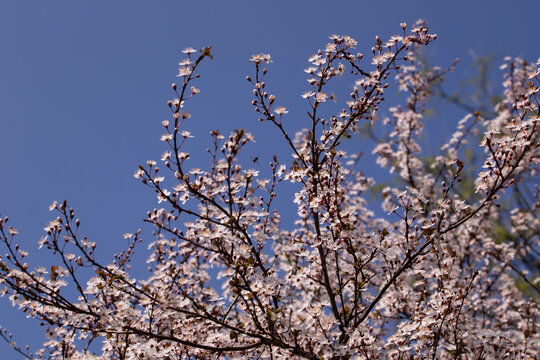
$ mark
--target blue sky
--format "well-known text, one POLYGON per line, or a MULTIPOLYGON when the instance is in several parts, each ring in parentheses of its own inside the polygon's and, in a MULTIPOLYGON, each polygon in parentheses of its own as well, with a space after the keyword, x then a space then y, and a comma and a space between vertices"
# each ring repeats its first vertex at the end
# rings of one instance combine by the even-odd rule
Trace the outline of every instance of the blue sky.
MULTIPOLYGON (((428 52, 434 63, 445 66, 458 57, 463 60, 452 77, 461 81, 469 73, 470 53, 518 56, 531 60, 539 58, 537 21, 540 5, 538 1, 430 1, 221 1, 124 1, 47 1, 3 0, 0 4, 0 158, 2 166, 0 181, 0 214, 10 216, 12 223, 20 231, 19 240, 31 252, 50 216, 46 208, 55 199, 67 199, 82 220, 84 233, 98 243, 98 254, 107 262, 123 244, 122 234, 142 227, 144 238, 151 239, 151 230, 140 222, 147 211, 155 206, 155 196, 131 176, 138 165, 151 158, 157 159, 164 149, 159 140, 161 120, 168 118, 167 100, 172 97, 170 85, 175 79, 182 48, 212 46, 215 59, 202 65, 199 98, 188 105, 193 115, 190 129, 197 137, 198 155, 203 159, 210 129, 250 128, 258 141, 251 151, 265 160, 275 151, 284 159, 289 153, 279 147, 278 134, 266 124, 259 124, 250 104, 252 91, 244 78, 254 70, 248 60, 252 53, 269 52, 273 58, 269 83, 280 104, 289 107, 290 129, 302 128, 304 109, 299 95, 308 88, 304 71, 308 57, 325 44, 329 34, 347 34, 357 39, 359 52, 369 53, 375 35, 388 36, 399 32, 399 22, 413 23, 418 18, 425 18, 439 37, 428 52)), ((12 329, 20 343, 40 344, 32 337, 40 331, 31 321, 19 321, 22 317, 11 309, 6 298, 0 301, 0 324, 12 329)), ((3 359, 19 357, 13 352, 2 355, 3 359)), ((42 256, 37 252, 32 259, 39 262, 42 256)), ((0 349, 9 351, 7 345, 0 343, 0 349)))

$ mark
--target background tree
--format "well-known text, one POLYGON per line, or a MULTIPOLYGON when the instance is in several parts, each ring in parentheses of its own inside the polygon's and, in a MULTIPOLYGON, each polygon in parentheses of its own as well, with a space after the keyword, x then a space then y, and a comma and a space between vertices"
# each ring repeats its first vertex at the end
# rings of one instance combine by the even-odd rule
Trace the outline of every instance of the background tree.
POLYGON ((184 127, 191 120, 187 101, 200 92, 195 83, 201 62, 212 55, 211 49, 183 49, 188 58, 180 62, 180 84, 172 86, 176 96, 169 104, 173 118, 162 122, 165 132, 161 138, 169 147, 162 155, 163 170, 151 159, 134 174, 156 192, 161 207, 149 212, 147 220, 157 228, 148 263, 151 274, 147 280, 136 280, 129 275, 129 263, 140 235, 126 234, 131 246, 106 265, 95 258, 95 243, 78 234, 80 222, 66 202, 50 205, 59 216, 48 225, 40 244, 59 256, 61 264, 33 269, 24 261, 28 254, 13 241, 18 232, 3 219, 0 230, 8 252, 1 260, 1 283, 13 302, 46 325, 49 341, 35 356, 94 358, 90 345, 96 338, 103 342, 99 356, 106 358, 329 358, 465 358, 534 357, 539 350, 537 304, 527 299, 512 279, 516 274, 538 293, 538 285, 513 260, 536 256, 538 249, 538 195, 529 200, 530 209, 514 208, 511 220, 500 222, 499 202, 504 191, 537 174, 538 154, 537 66, 509 58, 503 99, 497 104, 495 117, 487 118, 478 113, 465 117, 427 170, 420 156, 425 106, 434 82, 446 71, 424 71, 416 55, 417 48, 435 39, 420 22, 385 41, 377 38, 369 60, 355 50, 356 41, 348 36, 330 36, 331 42, 309 59, 309 89, 302 95, 308 103, 309 128, 293 135, 286 131, 288 112, 268 90, 264 80, 271 57, 263 53, 251 57, 256 73, 246 79, 254 85, 254 105, 262 121, 277 127, 292 154, 291 161, 281 163, 274 157, 267 180, 259 177, 259 172, 241 165, 240 152, 254 137, 242 128, 226 136, 214 130, 210 166, 193 168, 185 145, 193 135, 184 127), (401 181, 382 190, 382 207, 388 215, 378 216, 369 208, 364 195, 374 182, 355 167, 357 156, 347 154, 343 140, 367 120, 374 126, 390 79, 395 76, 400 90, 408 94, 403 104, 388 108, 392 117, 381 122, 391 128, 388 135, 374 149, 379 164, 398 174, 401 181), (476 198, 462 198, 457 188, 466 165, 459 156, 464 144, 475 131, 482 133, 483 167, 475 179, 476 198), (286 229, 274 204, 281 181, 299 184, 294 199, 299 214, 293 229, 286 229), (349 72, 354 82, 347 102, 338 102, 331 85, 349 72), (515 241, 497 241, 492 237, 493 224, 510 226, 508 233, 517 234, 515 241), (96 273, 85 285, 80 274, 86 268, 96 273))

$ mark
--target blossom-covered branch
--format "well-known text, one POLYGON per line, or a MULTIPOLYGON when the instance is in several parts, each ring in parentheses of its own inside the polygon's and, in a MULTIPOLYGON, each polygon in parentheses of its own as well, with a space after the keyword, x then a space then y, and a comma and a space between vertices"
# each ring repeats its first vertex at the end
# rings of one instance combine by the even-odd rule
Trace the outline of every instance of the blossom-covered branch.
MULTIPOLYGON (((186 57, 179 64, 178 83, 172 85, 175 97, 168 102, 172 118, 162 122, 165 149, 159 161, 148 160, 133 175, 156 194, 158 206, 143 220, 156 228, 147 259, 148 278, 136 280, 130 272, 130 261, 142 240, 140 231, 125 235, 129 247, 108 263, 95 258, 96 243, 81 235, 82 225, 67 202, 53 203, 50 208, 57 216, 47 227, 39 245, 54 254, 58 262, 49 268, 27 264, 27 254, 15 240, 18 233, 4 216, 0 221, 0 236, 6 253, 0 257, 0 287, 15 305, 46 326, 47 343, 33 354, 14 344, 15 350, 29 358, 140 359, 405 359, 534 358, 540 352, 539 275, 527 271, 539 263, 540 198, 528 181, 538 178, 539 146, 538 66, 519 59, 506 59, 503 99, 495 106, 493 119, 477 111, 456 122, 456 131, 448 137, 428 165, 422 145, 425 132, 433 130, 425 126, 426 105, 434 85, 451 70, 426 69, 417 52, 436 39, 422 20, 411 27, 402 22, 400 33, 384 41, 377 36, 369 58, 356 50, 357 42, 349 36, 331 35, 329 44, 309 58, 308 88, 302 95, 308 107, 305 129, 291 133, 290 113, 278 95, 271 94, 266 79, 272 57, 264 53, 253 55, 254 74, 246 77, 253 87, 253 105, 263 126, 274 126, 292 158, 280 163, 275 155, 267 169, 255 169, 242 163, 240 156, 255 138, 246 129, 237 129, 227 135, 213 129, 209 163, 194 167, 186 145, 193 137, 188 125, 197 112, 188 112, 190 99, 202 92, 196 87, 201 65, 213 55, 210 48, 182 50, 186 57), (381 190, 381 205, 369 200, 378 178, 369 168, 358 170, 355 145, 344 140, 361 131, 365 122, 384 135, 372 151, 379 165, 398 175, 381 190), (338 78, 353 78, 349 101, 339 102, 334 92, 338 78), (289 208, 278 208, 275 201, 286 181, 296 188, 289 208), (405 99, 387 107, 385 92, 394 77, 405 99), (474 150, 482 164, 466 163, 462 151, 480 135, 480 151, 474 150), (283 216, 295 219, 284 225, 283 216)), ((14 341, 6 332, 1 338, 14 341)))

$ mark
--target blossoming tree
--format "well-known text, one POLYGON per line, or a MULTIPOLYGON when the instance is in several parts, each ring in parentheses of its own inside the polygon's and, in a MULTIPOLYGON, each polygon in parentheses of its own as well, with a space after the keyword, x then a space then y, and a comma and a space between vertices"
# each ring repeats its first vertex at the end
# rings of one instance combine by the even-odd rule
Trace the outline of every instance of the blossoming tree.
POLYGON ((432 85, 447 72, 439 70, 425 71, 416 52, 436 38, 421 21, 386 41, 377 38, 369 60, 355 51, 356 41, 348 36, 330 36, 330 43, 308 60, 309 90, 302 95, 306 100, 308 128, 292 135, 287 131, 287 110, 264 82, 270 55, 253 55, 254 74, 246 79, 253 84, 254 106, 262 121, 278 129, 293 158, 280 163, 275 156, 268 169, 268 179, 240 163, 239 154, 254 137, 243 128, 225 136, 214 130, 210 165, 194 169, 184 145, 189 141, 189 99, 200 92, 195 86, 202 61, 211 56, 211 48, 183 50, 187 57, 180 64, 180 85, 173 84, 175 98, 169 102, 172 118, 163 122, 165 151, 159 163, 151 160, 137 170, 134 176, 157 193, 159 205, 145 219, 158 229, 147 261, 150 272, 148 279, 133 279, 128 264, 140 240, 139 233, 125 234, 130 246, 107 265, 94 257, 96 243, 79 234, 79 221, 65 201, 50 205, 57 218, 49 223, 39 245, 58 255, 59 263, 49 268, 28 265, 25 252, 15 241, 17 231, 9 225, 7 216, 0 221, 0 236, 6 249, 0 260, 0 287, 13 303, 45 326, 48 341, 34 354, 14 345, 21 354, 34 358, 135 359, 465 359, 534 358, 540 353, 539 283, 526 270, 539 258, 539 195, 527 181, 537 180, 539 145, 538 66, 519 59, 506 59, 503 99, 496 105, 494 118, 485 118, 477 111, 457 122, 457 128, 427 166, 421 147, 423 116, 432 85), (390 117, 381 122, 388 131, 373 150, 379 164, 399 177, 382 190, 382 211, 373 209, 366 197, 375 182, 356 167, 357 156, 346 153, 343 140, 367 126, 374 127, 385 90, 393 78, 406 96, 404 103, 389 108, 390 117), (283 225, 274 201, 283 181, 297 184, 292 206, 298 215, 291 229, 283 225), (337 113, 327 115, 335 97, 331 91, 335 79, 348 73, 355 79, 348 99, 337 113), (482 168, 464 162, 461 153, 467 143, 481 137, 482 168), (465 170, 475 174, 475 195, 465 197, 460 187, 465 170), (523 202, 511 201, 500 204, 524 185, 532 195, 523 202), (495 237, 494 226, 505 227, 506 239, 495 237), (518 280, 529 288, 526 292, 518 286, 518 280))

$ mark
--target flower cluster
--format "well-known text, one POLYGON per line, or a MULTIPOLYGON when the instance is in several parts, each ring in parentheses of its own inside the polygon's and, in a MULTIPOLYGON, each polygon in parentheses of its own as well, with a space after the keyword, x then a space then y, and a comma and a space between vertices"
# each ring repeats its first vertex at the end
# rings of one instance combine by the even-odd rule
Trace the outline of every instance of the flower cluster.
MULTIPOLYGON (((428 164, 422 148, 425 108, 433 84, 449 70, 426 69, 416 52, 436 38, 421 21, 410 28, 402 22, 400 33, 384 41, 377 36, 368 61, 355 49, 358 42, 349 36, 331 35, 329 44, 309 58, 308 89, 301 95, 308 105, 307 127, 293 135, 286 129, 289 111, 269 91, 265 80, 271 55, 259 54, 250 58, 256 70, 247 79, 253 86, 253 105, 260 121, 276 127, 291 152, 291 161, 279 164, 275 156, 268 169, 258 170, 242 164, 239 156, 255 138, 243 128, 227 134, 212 130, 209 166, 193 165, 186 145, 194 137, 187 129, 192 115, 186 111, 188 100, 201 92, 194 85, 201 62, 211 55, 211 48, 182 50, 188 57, 179 64, 180 85, 172 84, 175 96, 169 103, 171 119, 162 121, 164 150, 159 161, 149 160, 133 176, 156 193, 158 206, 149 212, 145 221, 156 226, 155 238, 148 246, 148 279, 133 279, 129 264, 141 239, 139 232, 124 235, 129 246, 108 265, 95 258, 96 243, 79 234, 80 222, 65 201, 50 205, 57 217, 48 224, 39 245, 58 256, 58 265, 32 268, 26 261, 27 254, 14 240, 18 233, 5 218, 0 219, 0 236, 7 252, 0 257, 0 290, 17 306, 46 326, 47 341, 42 349, 31 354, 14 344, 15 350, 30 358, 118 359, 462 359, 535 358, 540 351, 539 278, 527 271, 538 262, 540 230, 540 195, 529 184, 537 180, 540 155, 538 86, 540 66, 517 59, 505 60, 504 98, 496 105, 494 118, 485 118, 478 112, 465 116, 428 164), (389 129, 373 149, 377 163, 398 177, 379 188, 384 214, 371 206, 369 194, 377 187, 374 179, 356 167, 359 156, 348 154, 341 142, 366 126, 389 129), (406 97, 405 102, 388 108, 389 118, 375 125, 385 100, 384 93, 393 77, 406 97), (349 71, 354 77, 349 100, 339 104, 330 86, 349 71), (292 210, 278 211, 274 202, 282 182, 295 184, 292 210), (462 149, 481 135, 480 167, 464 163, 462 149), (281 215, 297 214, 292 229, 282 225, 281 215), (332 99, 342 109, 327 117, 332 99), (474 174, 467 189, 467 174, 474 174)), ((0 336, 12 343, 11 335, 0 332, 0 336)))

